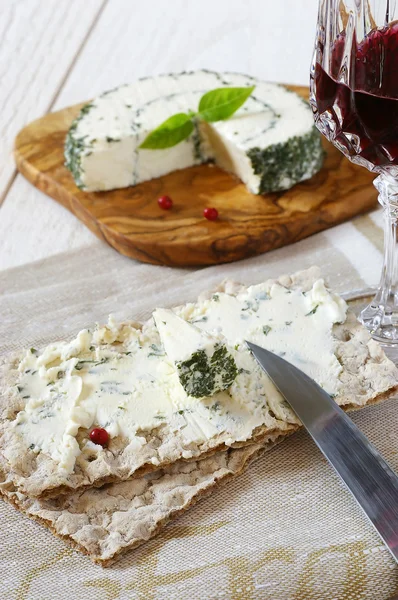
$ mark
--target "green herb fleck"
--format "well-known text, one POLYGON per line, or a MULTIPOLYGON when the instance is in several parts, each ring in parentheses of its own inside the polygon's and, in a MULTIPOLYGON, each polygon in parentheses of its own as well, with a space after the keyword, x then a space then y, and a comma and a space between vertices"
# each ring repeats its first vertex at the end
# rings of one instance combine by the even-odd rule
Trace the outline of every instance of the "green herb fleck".
POLYGON ((205 314, 204 316, 196 318, 197 319, 193 319, 190 321, 192 325, 193 324, 200 322, 205 322, 209 319, 208 318, 205 314))
POLYGON ((315 314, 319 306, 320 305, 316 305, 312 310, 305 315, 305 316, 309 316, 315 314))
POLYGON ((263 332, 266 337, 272 329, 273 328, 268 325, 264 325, 266 326, 263 326, 263 332))
POLYGON ((165 353, 162 347, 155 344, 151 344, 152 351, 148 353, 148 357, 155 356, 165 356, 165 353))
POLYGON ((246 369, 242 368, 240 368, 238 372, 240 374, 244 373, 246 374, 250 374, 250 371, 246 369))
POLYGON ((109 357, 105 357, 100 360, 101 361, 91 360, 85 360, 77 361, 79 362, 75 365, 74 369, 79 371, 79 370, 83 369, 84 365, 86 364, 90 364, 90 363, 95 367, 102 364, 109 362, 109 357))

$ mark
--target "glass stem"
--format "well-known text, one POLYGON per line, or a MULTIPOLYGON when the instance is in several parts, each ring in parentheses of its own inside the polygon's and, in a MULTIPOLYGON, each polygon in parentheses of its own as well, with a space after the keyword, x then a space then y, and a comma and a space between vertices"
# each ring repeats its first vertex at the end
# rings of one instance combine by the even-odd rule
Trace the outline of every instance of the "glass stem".
POLYGON ((374 184, 379 193, 379 201, 383 208, 384 218, 384 259, 381 278, 377 293, 371 303, 361 312, 361 320, 376 339, 389 344, 394 343, 398 344, 398 239, 397 235, 398 227, 398 181, 383 173, 375 180, 374 184))

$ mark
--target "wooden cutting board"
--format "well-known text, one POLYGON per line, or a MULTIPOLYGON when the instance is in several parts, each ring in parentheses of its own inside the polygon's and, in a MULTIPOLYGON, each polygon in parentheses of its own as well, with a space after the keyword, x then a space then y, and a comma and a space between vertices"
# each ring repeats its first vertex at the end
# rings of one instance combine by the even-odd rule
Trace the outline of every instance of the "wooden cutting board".
MULTIPOLYGON (((374 207, 377 195, 372 183, 374 176, 365 169, 352 164, 325 139, 326 160, 323 169, 309 181, 299 184, 285 192, 257 196, 250 194, 238 180, 214 166, 202 165, 174 172, 166 176, 128 188, 108 192, 86 193, 77 188, 70 173, 64 166, 63 148, 66 132, 84 104, 80 104, 45 116, 28 125, 18 134, 15 144, 15 157, 19 171, 36 187, 68 208, 98 236, 124 255, 149 263, 183 267, 214 264, 238 260, 289 244, 349 219, 374 207), (174 200, 173 210, 165 211, 158 207, 157 197, 167 194, 174 200), (208 206, 217 208, 220 218, 212 223, 203 218, 203 209, 208 206)), ((287 86, 307 98, 309 88, 287 86)))

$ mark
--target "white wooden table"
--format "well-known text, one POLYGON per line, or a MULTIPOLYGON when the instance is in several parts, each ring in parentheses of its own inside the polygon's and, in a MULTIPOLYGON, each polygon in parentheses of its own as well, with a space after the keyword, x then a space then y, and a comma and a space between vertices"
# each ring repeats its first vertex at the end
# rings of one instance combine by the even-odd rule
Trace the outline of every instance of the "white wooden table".
POLYGON ((201 68, 244 72, 271 81, 307 84, 315 30, 317 5, 314 0, 133 0, 0 0, 0 269, 21 265, 74 248, 101 243, 73 215, 29 184, 16 170, 12 155, 13 141, 18 130, 30 121, 44 114, 90 98, 106 90, 145 75, 201 68))

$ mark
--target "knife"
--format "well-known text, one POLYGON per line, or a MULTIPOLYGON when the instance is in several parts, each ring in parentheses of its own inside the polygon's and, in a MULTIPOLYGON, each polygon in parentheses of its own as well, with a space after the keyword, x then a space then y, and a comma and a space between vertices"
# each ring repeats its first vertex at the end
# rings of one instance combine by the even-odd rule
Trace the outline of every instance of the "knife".
POLYGON ((346 414, 318 384, 303 372, 279 356, 250 342, 246 342, 255 358, 296 414, 326 458, 343 481, 375 528, 397 562, 398 562, 398 477, 378 452, 346 414))

